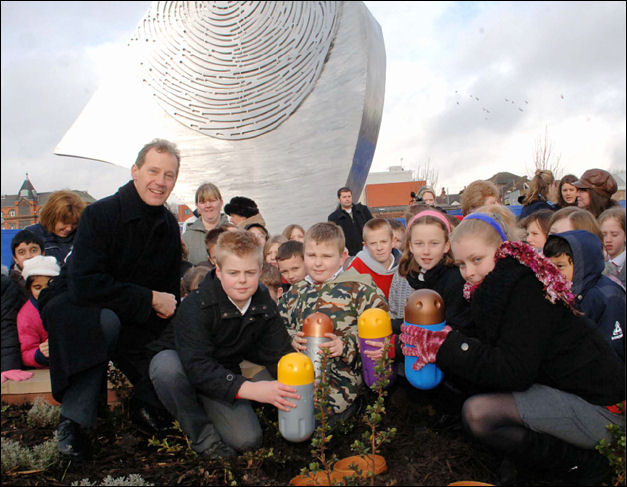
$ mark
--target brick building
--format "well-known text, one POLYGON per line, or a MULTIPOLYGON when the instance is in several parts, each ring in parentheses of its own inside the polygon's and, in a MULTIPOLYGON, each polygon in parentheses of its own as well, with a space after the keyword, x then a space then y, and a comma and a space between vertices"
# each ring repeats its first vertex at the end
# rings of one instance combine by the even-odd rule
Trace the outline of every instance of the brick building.
MULTIPOLYGON (((32 224, 39 222, 39 212, 53 192, 38 193, 29 179, 28 174, 17 194, 6 195, 2 195, 1 199, 2 229, 22 229, 32 224)), ((90 195, 86 191, 73 190, 87 205, 97 200, 90 195)))

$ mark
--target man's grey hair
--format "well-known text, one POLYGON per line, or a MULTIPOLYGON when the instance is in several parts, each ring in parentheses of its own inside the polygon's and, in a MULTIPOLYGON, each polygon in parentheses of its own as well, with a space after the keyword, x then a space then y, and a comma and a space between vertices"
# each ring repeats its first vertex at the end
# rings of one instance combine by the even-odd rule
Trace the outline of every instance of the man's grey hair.
POLYGON ((159 139, 157 138, 143 147, 138 154, 135 165, 138 169, 142 167, 145 161, 145 157, 149 150, 154 149, 158 152, 164 152, 168 153, 172 155, 176 158, 177 164, 177 174, 180 166, 180 153, 176 145, 176 144, 164 139, 159 139))

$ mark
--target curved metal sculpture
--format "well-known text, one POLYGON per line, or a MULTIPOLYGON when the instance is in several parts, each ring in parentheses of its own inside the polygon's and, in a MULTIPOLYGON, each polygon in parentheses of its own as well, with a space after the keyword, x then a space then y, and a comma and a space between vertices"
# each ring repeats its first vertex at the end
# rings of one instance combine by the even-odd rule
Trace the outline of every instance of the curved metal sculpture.
POLYGON ((273 130, 290 116, 313 89, 337 29, 340 5, 336 2, 160 2, 153 5, 131 41, 131 46, 141 51, 143 80, 154 94, 159 105, 180 123, 209 136, 229 140, 251 138, 273 130))
POLYGON ((208 180, 220 186, 225 200, 238 194, 253 198, 258 204, 273 233, 290 223, 311 224, 325 219, 336 203, 335 190, 346 184, 360 195, 374 154, 382 112, 385 77, 385 56, 380 28, 361 2, 223 2, 154 2, 133 35, 117 72, 100 88, 56 148, 54 153, 100 160, 130 167, 141 145, 158 136, 177 142, 181 150, 182 162, 179 178, 171 199, 192 205, 196 186, 208 180))

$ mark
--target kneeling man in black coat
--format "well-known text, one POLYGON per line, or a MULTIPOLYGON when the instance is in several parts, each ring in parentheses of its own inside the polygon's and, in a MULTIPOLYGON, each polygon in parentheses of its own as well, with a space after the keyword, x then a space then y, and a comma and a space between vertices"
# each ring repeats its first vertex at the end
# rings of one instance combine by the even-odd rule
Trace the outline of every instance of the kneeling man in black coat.
POLYGON ((165 140, 157 139, 142 148, 132 169, 132 179, 115 193, 88 206, 82 214, 74 241, 74 248, 62 273, 40 297, 40 308, 44 324, 49 334, 51 383, 53 397, 61 403, 61 418, 57 429, 61 454, 77 459, 87 457, 90 444, 83 430, 95 424, 99 399, 106 386, 106 370, 111 359, 135 386, 131 403, 131 418, 146 428, 158 429, 160 411, 168 415, 156 395, 148 376, 148 367, 151 357, 147 344, 158 339, 176 308, 179 298, 181 249, 179 228, 175 217, 164 205, 176 183, 181 157, 175 145, 165 140))

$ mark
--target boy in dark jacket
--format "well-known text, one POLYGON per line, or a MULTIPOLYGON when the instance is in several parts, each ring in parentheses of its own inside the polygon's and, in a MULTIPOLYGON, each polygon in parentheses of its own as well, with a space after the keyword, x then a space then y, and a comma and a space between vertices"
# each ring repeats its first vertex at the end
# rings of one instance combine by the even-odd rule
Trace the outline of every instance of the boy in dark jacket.
POLYGON ((571 292, 576 296, 575 301, 576 307, 597 324, 599 330, 619 356, 624 362, 625 356, 624 330, 625 324, 625 291, 616 283, 602 274, 605 265, 602 250, 601 243, 596 235, 582 229, 555 234, 549 236, 543 250, 545 256, 549 258, 572 283, 571 292))
POLYGON ((276 377, 277 363, 284 354, 291 352, 290 339, 285 326, 267 290, 258 285, 263 261, 262 251, 252 233, 238 231, 222 233, 219 237, 216 250, 216 279, 207 280, 184 300, 171 323, 176 343, 163 343, 165 349, 154 357, 150 366, 150 376, 161 401, 180 424, 183 431, 189 436, 193 450, 213 458, 232 455, 236 452, 259 447, 263 432, 249 400, 271 404, 285 411, 296 405, 289 400, 299 398, 294 388, 280 384, 268 375, 276 377), (269 371, 261 371, 252 382, 241 376, 240 364, 244 359, 266 367, 269 371))

